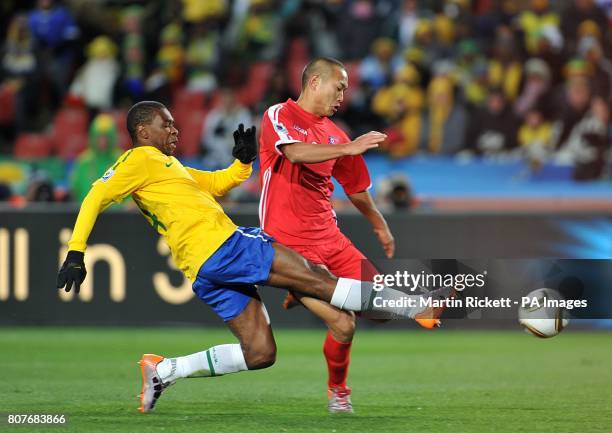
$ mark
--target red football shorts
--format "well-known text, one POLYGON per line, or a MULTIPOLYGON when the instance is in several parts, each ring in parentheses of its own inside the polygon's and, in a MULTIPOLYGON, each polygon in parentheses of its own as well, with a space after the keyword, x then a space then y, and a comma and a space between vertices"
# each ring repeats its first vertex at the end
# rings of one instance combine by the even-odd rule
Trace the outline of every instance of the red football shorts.
POLYGON ((335 238, 331 239, 328 243, 319 245, 286 245, 300 254, 310 261, 316 264, 323 265, 333 274, 338 277, 348 278, 366 281, 371 281, 374 275, 378 272, 374 266, 354 244, 345 236, 340 232, 335 238))

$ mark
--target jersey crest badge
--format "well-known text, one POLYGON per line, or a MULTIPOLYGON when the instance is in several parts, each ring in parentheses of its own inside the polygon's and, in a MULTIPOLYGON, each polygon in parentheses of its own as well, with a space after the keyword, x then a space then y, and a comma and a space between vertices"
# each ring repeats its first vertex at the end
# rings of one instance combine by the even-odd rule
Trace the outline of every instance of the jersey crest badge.
POLYGON ((287 130, 284 126, 285 125, 279 124, 275 124, 275 129, 280 132, 286 135, 288 135, 288 131, 287 130))
POLYGON ((106 182, 114 175, 115 171, 111 168, 107 170, 101 178, 102 183, 103 182, 106 182))

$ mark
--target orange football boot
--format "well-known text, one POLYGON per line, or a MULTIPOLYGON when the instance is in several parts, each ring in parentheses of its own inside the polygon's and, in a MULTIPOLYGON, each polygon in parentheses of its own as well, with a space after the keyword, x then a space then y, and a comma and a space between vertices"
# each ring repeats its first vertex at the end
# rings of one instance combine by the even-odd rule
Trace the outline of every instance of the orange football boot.
POLYGON ((164 384, 157 372, 156 367, 160 362, 164 360, 164 357, 153 354, 144 354, 138 364, 140 365, 142 377, 142 389, 139 397, 140 401, 140 405, 138 409, 141 413, 147 413, 153 410, 155 405, 161 394, 166 388, 172 384, 171 382, 164 384))
MULTIPOLYGON (((436 328, 441 326, 441 321, 439 318, 447 306, 444 305, 440 307, 431 307, 416 315, 414 320, 421 326, 427 329, 431 329, 436 328)), ((430 295, 435 295, 441 297, 445 299, 451 299, 456 296, 456 292, 454 288, 447 289, 443 288, 437 290, 430 293, 430 295), (447 293, 443 293, 447 290, 451 290, 447 293)))

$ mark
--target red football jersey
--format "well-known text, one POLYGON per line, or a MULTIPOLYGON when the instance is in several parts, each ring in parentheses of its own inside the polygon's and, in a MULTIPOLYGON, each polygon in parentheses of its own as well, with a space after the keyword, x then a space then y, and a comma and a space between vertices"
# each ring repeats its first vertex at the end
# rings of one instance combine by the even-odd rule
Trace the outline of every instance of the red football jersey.
POLYGON ((272 106, 264 113, 261 125, 260 144, 260 155, 262 191, 259 208, 259 213, 261 228, 285 245, 319 245, 332 241, 339 231, 334 210, 330 201, 333 190, 332 176, 339 182, 348 195, 366 190, 371 186, 371 181, 363 156, 349 156, 312 164, 301 163, 293 164, 284 155, 280 149, 281 145, 297 142, 309 142, 321 144, 335 145, 350 142, 348 136, 327 117, 319 117, 303 110, 295 101, 290 99, 285 102, 272 106))

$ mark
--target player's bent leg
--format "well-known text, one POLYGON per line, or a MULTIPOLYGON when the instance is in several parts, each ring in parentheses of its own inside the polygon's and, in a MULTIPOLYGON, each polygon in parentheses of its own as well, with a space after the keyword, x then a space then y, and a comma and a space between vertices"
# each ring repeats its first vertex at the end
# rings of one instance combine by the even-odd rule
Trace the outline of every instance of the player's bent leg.
POLYGON ((142 387, 139 410, 144 413, 152 411, 161 395, 167 388, 181 378, 212 377, 253 369, 264 368, 275 363, 276 348, 265 308, 257 296, 256 289, 252 287, 244 287, 242 291, 214 288, 205 294, 201 293, 202 299, 208 302, 239 339, 242 344, 228 344, 218 345, 201 352, 174 358, 167 358, 157 355, 145 354, 140 361, 142 376, 142 387))
POLYGON ((239 340, 246 365, 249 370, 261 369, 269 367, 274 364, 276 357, 276 345, 270 324, 268 315, 262 302, 256 299, 251 299, 248 305, 240 315, 226 323, 230 329, 239 340))
POLYGON ((333 306, 326 302, 310 297, 298 294, 294 294, 301 303, 310 311, 322 320, 328 328, 334 339, 342 343, 348 343, 352 341, 355 330, 355 316, 353 312, 341 310, 333 306))
POLYGON ((442 311, 430 308, 421 300, 429 298, 447 298, 452 297, 451 291, 445 288, 422 295, 408 295, 401 291, 383 286, 376 288, 372 282, 367 282, 346 278, 336 278, 328 274, 321 273, 316 266, 294 251, 282 245, 274 243, 274 255, 266 283, 281 288, 286 288, 325 301, 338 308, 350 311, 368 311, 380 313, 386 318, 391 317, 413 318, 422 313, 427 313, 428 319, 437 319, 442 311))
POLYGON ((323 350, 328 368, 328 410, 332 413, 353 413, 353 408, 350 397, 351 391, 347 385, 347 381, 352 341, 355 330, 355 316, 353 312, 340 310, 321 300, 296 294, 301 303, 315 315, 324 321, 328 328, 328 332, 323 346, 323 350))
POLYGON ((139 363, 141 367, 142 377, 142 390, 139 396, 140 400, 139 411, 145 413, 151 412, 163 392, 181 378, 212 377, 248 370, 240 344, 225 344, 215 346, 201 352, 174 358, 165 358, 158 355, 144 354, 139 363))
MULTIPOLYGON (((315 298, 290 291, 291 297, 297 303, 301 303, 327 325, 328 330, 323 349, 328 369, 328 410, 333 413, 353 413, 350 397, 350 390, 346 385, 350 359, 350 353, 355 327, 355 316, 353 312, 341 310, 332 306, 328 303, 315 298)), ((325 266, 308 262, 307 265, 311 271, 327 279, 336 280, 325 266)), ((306 250, 304 256, 309 257, 318 253, 306 250)), ((303 254, 298 248, 297 253, 303 254)))
MULTIPOLYGON (((345 236, 341 234, 335 242, 330 254, 326 258, 332 273, 341 276, 366 281, 372 281, 379 272, 373 263, 345 236)), ((442 311, 432 309, 428 309, 415 315, 414 320, 421 326, 427 329, 435 328, 441 326, 441 321, 437 317, 441 316, 442 311)), ((390 318, 383 318, 369 317, 369 319, 379 322, 386 322, 390 318)))
MULTIPOLYGON (((346 278, 338 278, 319 272, 314 265, 296 252, 275 242, 258 228, 239 227, 225 242, 202 266, 194 283, 194 290, 205 302, 210 303, 206 299, 211 298, 214 303, 216 291, 212 289, 212 297, 210 287, 222 287, 227 283, 254 284, 266 283, 273 286, 293 290, 309 296, 323 300, 341 309, 349 311, 377 311, 402 317, 413 318, 425 308, 421 306, 413 306, 422 296, 407 295, 400 291, 385 287, 376 290, 372 283, 346 278), (378 305, 371 303, 375 298, 387 301, 378 305), (411 298, 414 302, 404 303, 405 298, 411 298)), ((426 296, 441 296, 438 292, 426 296)))

